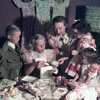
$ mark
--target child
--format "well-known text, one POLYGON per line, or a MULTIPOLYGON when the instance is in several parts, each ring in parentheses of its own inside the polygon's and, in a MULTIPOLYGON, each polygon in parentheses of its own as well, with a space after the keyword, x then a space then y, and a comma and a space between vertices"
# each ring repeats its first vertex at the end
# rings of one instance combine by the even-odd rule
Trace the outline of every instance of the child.
POLYGON ((23 64, 22 61, 23 63, 21 56, 21 51, 18 43, 20 39, 21 31, 18 27, 14 25, 11 25, 7 27, 6 32, 7 39, 8 39, 4 44, 0 50, 0 56, 1 54, 0 61, 0 76, 1 78, 14 79, 19 76, 21 72, 20 73, 20 69, 21 69, 23 64))
POLYGON ((30 50, 24 54, 24 58, 25 58, 28 64, 29 65, 31 66, 26 67, 25 72, 27 75, 32 75, 38 77, 39 77, 39 70, 40 68, 46 66, 44 65, 48 65, 49 62, 55 59, 56 59, 56 57, 57 51, 53 49, 45 49, 46 43, 44 36, 40 35, 41 34, 36 34, 34 38, 32 40, 32 45, 34 49, 35 50, 30 50))
POLYGON ((81 63, 77 65, 76 70, 77 73, 74 79, 72 80, 73 79, 68 80, 71 82, 75 82, 78 78, 78 82, 79 82, 75 89, 70 92, 69 93, 66 97, 66 100, 72 100, 76 100, 80 98, 83 99, 84 97, 84 100, 96 100, 98 95, 100 92, 100 78, 99 80, 100 76, 100 56, 97 51, 95 51, 91 48, 85 48, 82 52, 82 61, 81 63), (80 76, 79 74, 80 71, 80 76), (73 98, 74 96, 74 99, 73 98), (89 99, 90 98, 92 99, 89 99))
POLYGON ((52 21, 54 28, 54 35, 51 35, 51 34, 47 32, 47 35, 48 41, 51 47, 56 48, 59 50, 59 56, 58 54, 57 59, 59 59, 60 64, 64 64, 60 67, 59 66, 60 70, 59 68, 60 74, 58 75, 64 75, 65 71, 65 69, 67 65, 70 60, 70 59, 69 58, 73 57, 72 56, 70 52, 71 50, 71 48, 70 48, 72 44, 76 39, 74 38, 73 40, 71 34, 69 37, 69 35, 66 31, 66 30, 68 27, 67 21, 65 17, 61 16, 56 16, 52 21), (64 62, 66 59, 67 61, 65 62, 64 62), (68 59, 69 59, 69 60, 67 60, 68 59))
POLYGON ((80 53, 82 49, 87 48, 89 47, 94 49, 95 51, 96 49, 95 40, 93 38, 90 32, 90 25, 84 20, 79 20, 75 22, 72 26, 74 32, 77 39, 78 38, 79 39, 77 49, 76 50, 72 50, 72 53, 73 57, 68 66, 65 72, 69 75, 69 76, 74 77, 76 73, 75 72, 74 68, 76 65, 77 64, 81 61, 79 60, 81 60, 79 54, 78 56, 79 51, 80 53))

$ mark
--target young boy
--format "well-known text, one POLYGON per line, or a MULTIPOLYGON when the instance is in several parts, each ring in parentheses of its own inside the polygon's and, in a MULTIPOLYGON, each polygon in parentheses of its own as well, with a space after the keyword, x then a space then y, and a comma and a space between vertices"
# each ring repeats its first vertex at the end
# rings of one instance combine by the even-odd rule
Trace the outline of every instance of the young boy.
POLYGON ((13 79, 14 79, 20 75, 20 71, 22 67, 23 62, 22 64, 21 51, 18 43, 20 39, 21 31, 18 27, 14 25, 11 25, 7 27, 6 32, 7 41, 6 41, 0 50, 0 78, 13 79))

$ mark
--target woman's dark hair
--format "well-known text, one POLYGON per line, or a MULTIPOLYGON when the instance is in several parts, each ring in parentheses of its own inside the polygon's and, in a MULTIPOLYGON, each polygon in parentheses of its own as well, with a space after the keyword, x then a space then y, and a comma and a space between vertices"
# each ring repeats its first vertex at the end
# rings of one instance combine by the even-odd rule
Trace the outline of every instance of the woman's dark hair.
MULTIPOLYGON (((99 53, 97 52, 99 51, 96 51, 92 48, 86 48, 82 50, 81 54, 85 56, 90 64, 95 63, 96 63, 97 58, 99 53)), ((99 60, 99 62, 100 62, 100 61, 99 60)))
POLYGON ((86 33, 90 32, 91 28, 90 24, 87 23, 86 20, 79 20, 75 22, 74 22, 72 26, 73 29, 77 29, 80 33, 84 34, 88 34, 86 33))
POLYGON ((62 22, 63 22, 65 26, 67 24, 67 20, 66 17, 62 16, 58 16, 54 17, 52 21, 54 26, 55 23, 62 22))

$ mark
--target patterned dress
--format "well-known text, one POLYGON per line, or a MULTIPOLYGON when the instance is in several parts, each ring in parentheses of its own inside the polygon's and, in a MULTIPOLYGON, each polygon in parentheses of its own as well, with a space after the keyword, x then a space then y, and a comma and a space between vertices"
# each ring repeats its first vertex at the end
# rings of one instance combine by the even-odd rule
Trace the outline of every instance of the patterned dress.
POLYGON ((38 61, 42 61, 46 62, 44 63, 49 62, 55 59, 56 57, 56 51, 53 49, 49 50, 51 49, 45 49, 43 53, 40 53, 36 51, 32 51, 32 50, 29 52, 27 52, 23 55, 25 60, 28 62, 26 63, 32 63, 34 61, 32 60, 38 61))
POLYGON ((86 80, 88 76, 92 78, 91 79, 88 85, 80 84, 77 86, 76 87, 74 90, 70 91, 68 95, 66 95, 66 99, 64 100, 82 100, 84 97, 84 100, 97 100, 98 95, 99 97, 100 91, 100 65, 96 64, 95 63, 95 67, 94 67, 89 64, 87 65, 79 65, 77 66, 78 68, 75 70, 79 69, 79 66, 80 66, 81 71, 81 75, 79 79, 79 82, 84 83, 86 80))
MULTIPOLYGON (((42 69, 40 69, 34 66, 35 67, 34 70, 28 75, 34 76, 40 78, 41 77, 41 73, 43 73, 40 71, 45 67, 45 70, 49 71, 49 69, 51 70, 53 70, 54 67, 50 66, 49 67, 49 62, 56 59, 56 50, 52 49, 45 49, 43 53, 40 53, 36 51, 32 51, 32 50, 28 52, 24 53, 23 57, 27 63, 28 64, 34 63, 40 61, 42 61, 46 64, 44 65, 46 66, 42 67, 42 69), (47 68, 49 68, 48 70, 47 68), (34 61, 35 59, 35 62, 34 61)), ((25 69, 26 71, 27 69, 27 65, 25 69)), ((55 68, 55 70, 56 70, 56 69, 55 68)))
MULTIPOLYGON (((79 42, 78 40, 78 45, 77 50, 79 53, 82 49, 86 48, 90 48, 89 47, 94 49, 95 51, 96 49, 95 40, 93 38, 91 34, 92 33, 89 33, 80 38, 79 42)), ((65 73, 66 73, 70 76, 74 77, 76 75, 75 66, 79 63, 80 63, 81 60, 80 55, 76 55, 75 57, 74 55, 70 62, 67 68, 66 69, 65 73)))
MULTIPOLYGON (((66 56, 67 55, 68 57, 68 52, 70 52, 70 47, 72 44, 76 39, 72 39, 72 37, 70 37, 69 38, 68 33, 63 34, 65 35, 58 36, 60 35, 54 36, 52 34, 50 38, 48 38, 49 44, 50 46, 54 48, 58 48, 60 52, 61 57, 62 56, 66 56)), ((48 36, 47 35, 47 37, 48 37, 48 36)))
POLYGON ((66 66, 67 66, 72 57, 71 50, 72 52, 72 49, 77 45, 73 45, 74 42, 75 44, 77 40, 75 40, 77 39, 72 37, 74 36, 69 36, 68 32, 67 34, 66 32, 65 34, 60 36, 59 35, 53 36, 52 34, 50 38, 48 38, 49 44, 52 46, 50 47, 57 48, 59 50, 59 54, 57 55, 57 59, 59 59, 63 57, 69 57, 69 59, 65 61, 61 66, 60 64, 58 71, 59 69, 59 71, 58 75, 62 76, 66 76, 65 73, 66 66))

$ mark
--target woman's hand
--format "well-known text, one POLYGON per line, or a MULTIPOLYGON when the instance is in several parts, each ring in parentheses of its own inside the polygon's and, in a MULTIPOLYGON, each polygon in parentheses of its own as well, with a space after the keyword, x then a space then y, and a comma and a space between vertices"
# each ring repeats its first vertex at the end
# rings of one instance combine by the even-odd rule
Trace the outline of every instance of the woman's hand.
POLYGON ((58 60, 60 64, 63 64, 65 60, 69 59, 69 57, 63 57, 58 60))
POLYGON ((45 62, 43 61, 39 61, 35 63, 37 64, 36 65, 38 69, 39 69, 44 66, 45 66, 45 62))
POLYGON ((72 55, 77 55, 78 53, 78 51, 76 50, 72 50, 72 55))

